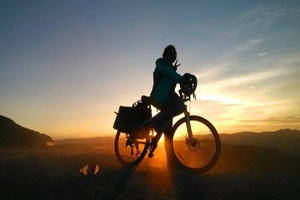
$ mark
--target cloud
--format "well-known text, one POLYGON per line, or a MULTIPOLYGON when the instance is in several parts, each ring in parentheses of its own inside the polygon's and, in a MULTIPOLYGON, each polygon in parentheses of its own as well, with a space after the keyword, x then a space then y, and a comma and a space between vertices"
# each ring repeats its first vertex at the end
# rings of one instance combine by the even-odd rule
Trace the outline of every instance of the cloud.
POLYGON ((283 124, 288 123, 300 123, 300 117, 298 116, 275 116, 267 118, 252 120, 240 120, 237 122, 246 123, 285 123, 283 124))
POLYGON ((263 42, 266 40, 263 38, 253 38, 255 39, 250 39, 240 44, 233 47, 229 48, 220 56, 216 58, 202 67, 202 70, 197 73, 197 76, 199 80, 205 82, 209 82, 230 76, 234 75, 233 71, 237 73, 236 69, 241 69, 246 70, 251 68, 245 66, 243 62, 241 61, 247 54, 247 57, 252 56, 246 52, 248 52, 255 48, 259 47, 259 45, 263 45, 263 42))
POLYGON ((234 79, 229 82, 243 82, 252 79, 257 79, 268 78, 268 76, 274 77, 275 76, 283 76, 287 75, 287 72, 296 73, 300 72, 299 68, 300 60, 300 52, 296 50, 291 52, 283 53, 282 52, 276 53, 276 49, 270 49, 267 51, 261 52, 260 49, 263 48, 265 49, 267 45, 264 43, 268 42, 273 43, 278 41, 268 41, 271 38, 257 38, 248 40, 240 44, 230 48, 222 55, 210 62, 204 65, 201 70, 197 74, 200 84, 212 83, 224 79, 224 82, 230 79, 234 79), (253 76, 254 73, 258 73, 257 74, 253 76))
POLYGON ((274 4, 258 5, 244 13, 243 13, 238 17, 237 21, 241 23, 246 23, 249 28, 259 25, 268 26, 273 24, 278 20, 285 17, 296 16, 300 14, 300 6, 298 5, 294 6, 284 3, 282 4, 274 4))
POLYGON ((199 81, 196 93, 198 102, 196 100, 195 112, 207 117, 225 129, 232 130, 239 127, 242 129, 247 127, 248 128, 254 124, 253 128, 264 129, 266 124, 271 128, 280 128, 284 127, 299 128, 298 119, 286 119, 273 116, 296 114, 299 115, 299 102, 300 94, 298 93, 300 81, 298 77, 300 74, 299 65, 300 61, 299 52, 275 55, 273 54, 267 54, 261 57, 256 55, 258 59, 254 59, 247 63, 245 63, 237 58, 242 52, 250 51, 254 47, 263 43, 264 39, 259 39, 255 40, 250 40, 238 46, 229 54, 223 55, 215 61, 206 66, 210 69, 198 74, 199 81), (231 70, 236 70, 240 64, 246 70, 241 70, 237 73, 230 73, 231 70), (273 119, 274 123, 270 123, 273 119))
POLYGON ((218 85, 218 87, 222 88, 244 84, 252 83, 276 77, 281 76, 287 73, 289 73, 283 68, 278 68, 276 69, 271 69, 264 71, 259 72, 255 72, 238 76, 232 77, 215 82, 214 84, 218 85))
POLYGON ((226 127, 231 130, 237 127, 243 128, 252 126, 259 129, 272 128, 281 128, 285 126, 293 128, 300 128, 299 115, 300 117, 299 104, 300 66, 300 52, 297 45, 299 42, 296 32, 298 30, 294 25, 296 20, 300 14, 299 3, 293 7, 291 3, 282 3, 286 5, 272 4, 266 5, 259 5, 240 15, 237 23, 233 22, 236 28, 229 31, 227 36, 234 39, 235 45, 228 45, 223 54, 205 64, 197 74, 198 80, 197 96, 196 111, 207 116, 222 127, 226 127), (272 25, 279 22, 284 22, 284 26, 277 27, 272 25), (277 28, 277 32, 274 32, 275 28, 277 28))
POLYGON ((268 52, 261 52, 263 53, 258 53, 257 56, 261 57, 269 55, 268 54, 268 52))
POLYGON ((241 44, 231 48, 226 51, 219 59, 223 60, 226 59, 234 58, 242 53, 243 53, 250 50, 252 48, 258 45, 259 44, 263 43, 266 40, 263 38, 257 38, 255 39, 250 39, 245 42, 241 44))
POLYGON ((214 102, 221 102, 223 104, 241 104, 243 103, 237 100, 222 96, 212 95, 206 95, 198 94, 197 98, 198 100, 202 100, 214 102))
POLYGON ((226 104, 243 104, 241 98, 241 93, 249 94, 249 89, 255 93, 257 90, 261 89, 258 84, 262 82, 289 74, 289 72, 284 68, 277 68, 275 69, 268 69, 263 71, 257 72, 252 72, 248 74, 243 74, 232 77, 225 77, 221 79, 215 80, 208 83, 202 82, 199 85, 196 92, 197 98, 203 100, 220 101, 226 104), (245 90, 247 91, 240 91, 245 90))

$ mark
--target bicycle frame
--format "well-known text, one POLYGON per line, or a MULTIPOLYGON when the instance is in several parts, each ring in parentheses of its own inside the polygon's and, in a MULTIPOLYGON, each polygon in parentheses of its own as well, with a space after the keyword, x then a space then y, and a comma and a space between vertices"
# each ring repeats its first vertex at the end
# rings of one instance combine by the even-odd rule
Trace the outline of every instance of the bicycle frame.
MULTIPOLYGON (((188 138, 191 142, 193 139, 193 135, 191 126, 190 121, 190 114, 187 109, 187 105, 185 105, 184 112, 183 111, 185 118, 185 120, 188 134, 188 138)), ((159 114, 158 112, 157 114, 148 120, 146 121, 141 125, 140 126, 136 131, 138 131, 140 129, 144 128, 147 124, 151 123, 151 119, 152 121, 154 117, 155 119, 155 116, 159 114)), ((153 128, 151 128, 152 135, 154 135, 153 130, 153 128)), ((136 141, 138 143, 144 144, 144 142, 136 141)), ((183 99, 182 100, 185 102, 183 99)))

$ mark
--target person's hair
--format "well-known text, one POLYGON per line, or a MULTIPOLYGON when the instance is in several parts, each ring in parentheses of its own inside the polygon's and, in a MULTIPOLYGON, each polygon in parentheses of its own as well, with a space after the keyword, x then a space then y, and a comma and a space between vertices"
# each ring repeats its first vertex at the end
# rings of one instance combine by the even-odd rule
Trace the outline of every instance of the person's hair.
POLYGON ((163 55, 162 55, 164 59, 167 55, 167 52, 173 49, 174 50, 176 51, 176 49, 174 45, 168 45, 164 50, 163 55))

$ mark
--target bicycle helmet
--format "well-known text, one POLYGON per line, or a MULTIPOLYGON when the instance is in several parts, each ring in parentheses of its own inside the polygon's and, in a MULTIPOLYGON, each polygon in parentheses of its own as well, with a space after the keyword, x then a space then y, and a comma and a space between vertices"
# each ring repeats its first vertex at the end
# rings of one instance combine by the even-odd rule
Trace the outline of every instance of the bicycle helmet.
POLYGON ((191 74, 187 73, 185 73, 182 77, 182 79, 180 83, 180 88, 182 89, 180 89, 183 94, 187 96, 189 96, 194 93, 197 87, 197 77, 191 74))

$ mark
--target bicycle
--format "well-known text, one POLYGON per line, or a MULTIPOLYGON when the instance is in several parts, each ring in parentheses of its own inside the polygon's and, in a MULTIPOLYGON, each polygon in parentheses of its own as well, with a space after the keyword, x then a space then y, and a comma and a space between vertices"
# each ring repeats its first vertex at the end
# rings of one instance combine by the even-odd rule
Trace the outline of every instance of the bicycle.
MULTIPOLYGON (((215 126, 206 119, 200 116, 190 115, 185 104, 184 117, 178 120, 173 126, 167 142, 168 146, 169 146, 168 159, 174 160, 177 165, 190 172, 199 173, 204 173, 211 169, 216 164, 220 154, 220 138, 215 126)), ((120 163, 126 167, 132 167, 138 165, 143 159, 150 149, 150 143, 155 134, 153 129, 150 125, 152 119, 156 117, 154 116, 142 123, 135 131, 138 136, 133 142, 128 142, 131 133, 118 131, 115 138, 115 154, 120 163)), ((191 100, 190 96, 193 94, 197 86, 197 80, 195 76, 191 75, 186 82, 180 84, 181 88, 179 91, 182 101, 186 102, 191 100)), ((152 105, 150 97, 143 96, 141 101, 151 108, 152 105)))

